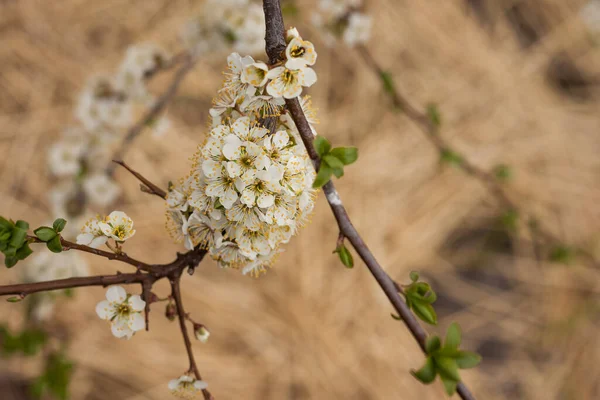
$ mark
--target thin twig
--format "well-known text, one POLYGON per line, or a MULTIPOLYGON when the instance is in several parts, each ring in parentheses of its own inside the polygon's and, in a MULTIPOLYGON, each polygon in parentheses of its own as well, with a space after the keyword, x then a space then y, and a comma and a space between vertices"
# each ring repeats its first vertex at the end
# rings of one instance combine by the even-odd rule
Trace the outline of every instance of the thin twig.
MULTIPOLYGON (((343 235, 348 239, 367 266, 373 276, 420 346, 425 352, 425 342, 428 334, 420 325, 396 289, 394 282, 379 264, 353 225, 333 184, 330 180, 323 188, 328 202, 343 235)), ((283 37, 283 49, 281 42, 283 19, 279 5, 279 0, 263 0, 263 7, 265 11, 267 39, 266 51, 271 61, 278 60, 282 51, 285 47, 285 42, 283 37), (281 37, 269 44, 269 39, 277 35, 281 37)), ((298 100, 294 99, 286 99, 286 104, 294 121, 313 164, 317 170, 320 163, 319 157, 312 143, 314 137, 298 100)), ((466 386, 461 381, 456 389, 463 400, 471 400, 475 399, 466 386)))
MULTIPOLYGON (((157 118, 164 110, 177 91, 181 83, 189 71, 192 70, 197 60, 197 58, 187 54, 185 60, 182 66, 176 73, 171 83, 164 93, 159 97, 153 105, 136 124, 131 127, 120 146, 113 156, 113 159, 121 160, 129 148, 136 137, 142 132, 144 128, 157 118)), ((114 163, 107 167, 107 175, 112 176, 115 170, 114 163)))
MULTIPOLYGON (((170 282, 172 290, 172 297, 174 300, 176 307, 181 331, 188 356, 189 362, 189 372, 193 372, 197 380, 203 380, 199 372, 194 356, 189 334, 186 323, 186 315, 181 295, 180 284, 181 273, 180 273, 170 279, 170 282)), ((204 389, 202 391, 205 400, 212 400, 214 399, 208 390, 204 389)))
POLYGON ((113 162, 125 168, 141 182, 142 182, 141 188, 144 192, 155 195, 164 199, 166 199, 167 193, 162 189, 147 179, 139 173, 130 167, 123 161, 117 160, 113 160, 113 162))

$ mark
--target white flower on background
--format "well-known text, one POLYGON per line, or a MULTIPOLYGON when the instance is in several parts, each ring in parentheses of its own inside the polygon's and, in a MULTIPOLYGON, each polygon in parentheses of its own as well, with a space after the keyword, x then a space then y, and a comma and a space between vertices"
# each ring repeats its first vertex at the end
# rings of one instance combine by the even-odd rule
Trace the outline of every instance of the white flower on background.
MULTIPOLYGON (((315 64, 317 56, 314 46, 310 41, 304 41, 299 35, 292 38, 286 48, 286 56, 287 60, 285 66, 289 69, 299 69, 306 66, 310 66, 315 64)), ((290 36, 290 32, 288 30, 288 36, 290 36)))
POLYGON ((319 121, 317 117, 317 112, 315 108, 313 108, 312 103, 311 97, 309 95, 301 97, 299 101, 303 112, 305 116, 313 135, 318 135, 313 125, 319 124, 319 121))
POLYGON ((357 12, 353 12, 348 19, 348 25, 345 30, 343 36, 344 42, 349 46, 353 46, 366 43, 370 37, 372 24, 372 20, 370 16, 357 12))
POLYGON ((235 108, 237 101, 236 97, 231 91, 227 90, 221 90, 218 95, 213 101, 213 107, 209 111, 210 115, 214 118, 219 117, 223 114, 235 108))
POLYGON ((172 394, 178 397, 186 399, 191 399, 195 398, 198 393, 202 390, 207 388, 208 386, 206 382, 199 380, 197 380, 193 377, 188 375, 184 375, 179 378, 172 380, 168 383, 168 387, 172 394))
POLYGON ((249 84, 255 87, 261 87, 265 85, 267 81, 267 74, 269 70, 268 66, 263 62, 255 62, 244 66, 240 78, 243 83, 249 84))
POLYGON ((299 96, 302 92, 302 87, 310 87, 316 82, 317 78, 315 71, 311 68, 307 67, 292 70, 285 67, 277 67, 270 70, 267 76, 271 81, 267 86, 267 92, 274 97, 283 97, 289 99, 299 96))
POLYGON ((85 151, 85 147, 84 143, 80 142, 61 141, 52 145, 49 151, 49 165, 51 172, 55 175, 60 177, 71 176, 75 176, 81 170, 81 159, 85 151))
POLYGON ((252 95, 254 91, 254 87, 250 84, 242 81, 242 74, 246 67, 254 63, 254 59, 250 56, 241 57, 240 54, 234 52, 228 56, 227 61, 229 72, 225 73, 226 79, 224 85, 224 89, 231 92, 236 99, 248 95, 252 95))
POLYGON ((135 332, 144 329, 145 323, 142 313, 146 305, 145 301, 141 299, 139 295, 133 295, 129 294, 120 286, 113 286, 108 289, 106 295, 106 299, 98 303, 96 307, 96 313, 100 318, 111 322, 111 329, 114 336, 118 338, 125 338, 130 339, 135 332))
POLYGON ((86 245, 93 248, 97 248, 106 243, 108 238, 101 229, 99 225, 103 220, 100 216, 96 216, 86 222, 82 229, 81 233, 77 237, 77 244, 86 245))
POLYGON ((90 201, 94 204, 101 207, 105 207, 113 203, 121 193, 121 188, 116 183, 116 182, 103 173, 98 173, 85 178, 83 185, 84 190, 90 201))
POLYGON ((136 232, 133 228, 133 221, 123 211, 113 211, 101 222, 98 223, 101 230, 105 235, 119 242, 123 242, 133 236, 136 232))
POLYGON ((165 135, 170 129, 172 125, 171 121, 168 117, 164 116, 162 116, 152 123, 150 127, 152 130, 152 136, 155 138, 159 138, 165 135))
POLYGON ((195 338, 203 343, 207 343, 210 333, 208 329, 204 326, 203 325, 195 324, 194 327, 194 332, 195 338))

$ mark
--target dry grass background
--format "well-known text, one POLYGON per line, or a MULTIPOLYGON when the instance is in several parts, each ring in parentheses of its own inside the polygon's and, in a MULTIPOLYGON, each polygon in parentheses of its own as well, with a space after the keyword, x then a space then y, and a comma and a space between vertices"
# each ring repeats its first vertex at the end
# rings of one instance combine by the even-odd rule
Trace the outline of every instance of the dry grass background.
MULTIPOLYGON (((318 82, 310 91, 322 119, 318 129, 336 144, 358 145, 362 156, 339 184, 339 190, 360 231, 391 276, 404 281, 411 269, 421 270, 439 291, 440 330, 457 320, 463 326, 465 346, 482 352, 485 360, 480 368, 462 373, 480 399, 600 399, 600 351, 598 345, 600 272, 580 264, 569 267, 534 262, 529 245, 492 230, 493 202, 479 184, 458 171, 439 167, 436 154, 417 127, 402 115, 390 112, 377 80, 364 66, 357 54, 342 47, 327 51, 313 34, 304 34, 319 45, 318 82)), ((384 0, 367 4, 376 22, 370 48, 414 104, 438 103, 443 113, 443 134, 478 165, 487 169, 499 162, 509 163, 517 173, 510 185, 513 199, 543 218, 543 224, 569 243, 598 249, 600 213, 600 99, 595 91, 600 75, 600 51, 593 46, 577 14, 582 0, 466 1, 384 0)), ((194 345, 201 371, 218 399, 437 399, 445 397, 439 383, 425 388, 407 373, 422 364, 422 355, 402 324, 389 317, 391 308, 362 264, 346 271, 331 253, 338 233, 325 201, 320 198, 311 224, 287 246, 275 269, 257 281, 218 268, 208 260, 183 285, 188 311, 212 330, 210 343, 194 345)), ((127 0, 0 0, 0 202, 2 215, 27 218, 33 225, 47 221, 49 176, 45 168, 45 150, 73 120, 72 107, 79 90, 91 74, 114 70, 128 44, 153 40, 176 52, 179 27, 200 7, 196 1, 127 0)), ((103 289, 79 290, 75 300, 61 305, 55 323, 70 340, 70 355, 78 363, 72 386, 72 399, 167 399, 166 382, 186 370, 186 359, 178 328, 161 317, 162 305, 154 308, 150 333, 139 334, 130 342, 116 340, 92 311, 103 289)), ((196 146, 204 137, 210 100, 220 84, 224 59, 201 60, 168 110, 174 127, 161 140, 142 135, 125 161, 162 185, 185 174, 196 146)), ((164 204, 140 192, 133 178, 119 170, 118 178, 126 192, 117 207, 132 215, 139 233, 128 247, 133 257, 168 262, 177 248, 162 231, 164 204)), ((17 381, 36 372, 33 362, 0 361, 2 381, 17 381)), ((22 314, 18 306, 0 305, 0 318, 17 327, 22 314)), ((128 267, 89 258, 96 273, 128 267)), ((16 273, 1 272, 2 282, 16 282, 16 273)), ((158 91, 169 78, 163 77, 152 83, 158 91)), ((300 9, 309 10, 312 2, 299 1, 300 9)), ((10 398, 6 388, 0 398, 10 398)))

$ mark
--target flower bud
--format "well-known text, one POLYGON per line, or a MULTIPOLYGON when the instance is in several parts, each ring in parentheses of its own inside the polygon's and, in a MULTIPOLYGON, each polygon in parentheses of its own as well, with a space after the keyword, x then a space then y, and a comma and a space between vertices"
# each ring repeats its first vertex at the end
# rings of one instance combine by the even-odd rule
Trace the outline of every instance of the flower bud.
POLYGON ((202 343, 206 343, 210 335, 210 333, 206 327, 200 324, 194 324, 194 332, 196 339, 202 342, 202 343))
POLYGON ((177 310, 175 304, 171 302, 169 302, 166 307, 165 314, 166 318, 170 321, 174 321, 176 317, 177 313, 177 310))

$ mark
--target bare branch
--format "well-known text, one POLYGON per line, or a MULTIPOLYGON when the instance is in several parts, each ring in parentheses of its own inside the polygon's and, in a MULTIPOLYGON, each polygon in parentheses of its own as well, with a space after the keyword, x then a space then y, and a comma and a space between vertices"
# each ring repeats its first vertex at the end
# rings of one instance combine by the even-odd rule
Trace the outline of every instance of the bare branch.
MULTIPOLYGON (((367 266, 373 276, 396 310, 423 351, 425 351, 425 342, 428 335, 418 322, 396 289, 394 282, 379 264, 353 225, 333 184, 330 180, 323 188, 329 204, 338 224, 341 233, 348 239, 367 266)), ((285 41, 281 27, 285 26, 279 5, 279 0, 263 0, 266 20, 267 42, 266 49, 270 59, 275 56, 275 49, 279 48, 281 41, 285 41), (267 14, 267 10, 271 10, 271 14, 267 14), (280 39, 272 39, 278 35, 280 39), (270 44, 269 40, 274 40, 270 44)), ((312 161, 317 170, 320 163, 318 155, 313 145, 314 136, 298 101, 295 97, 294 99, 286 99, 286 104, 299 131, 303 142, 312 161)), ((475 399, 466 386, 460 381, 457 390, 463 400, 471 400, 475 399)), ((271 60, 272 63, 278 60, 271 60)))
POLYGON ((128 166, 124 161, 117 160, 113 160, 113 162, 125 168, 141 182, 142 181, 141 190, 147 193, 155 195, 164 199, 166 199, 167 193, 159 187, 128 166))
MULTIPOLYGON (((157 118, 163 112, 170 101, 174 96, 187 73, 192 70, 198 59, 186 53, 184 63, 176 73, 171 83, 167 89, 156 101, 153 105, 136 124, 130 128, 121 145, 117 152, 113 155, 113 159, 121 160, 129 148, 136 137, 142 132, 144 128, 157 118)), ((111 164, 107 169, 107 173, 110 177, 114 174, 115 166, 111 164)))

